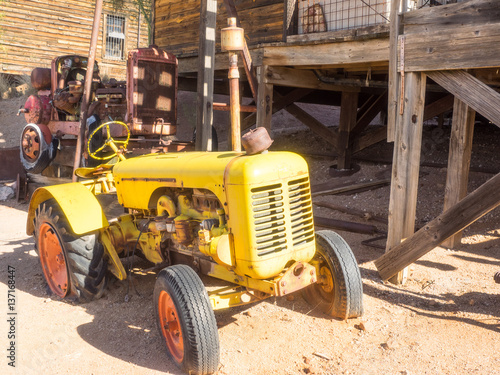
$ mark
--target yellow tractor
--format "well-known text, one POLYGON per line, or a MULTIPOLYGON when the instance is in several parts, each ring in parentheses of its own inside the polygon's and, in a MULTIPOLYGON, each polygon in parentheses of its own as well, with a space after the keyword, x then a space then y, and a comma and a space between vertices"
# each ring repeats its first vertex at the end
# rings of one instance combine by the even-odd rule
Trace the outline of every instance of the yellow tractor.
POLYGON ((272 296, 285 296, 300 290, 307 302, 331 316, 343 319, 361 316, 363 309, 362 281, 355 257, 346 242, 332 230, 315 232, 308 167, 303 157, 289 152, 267 152, 270 142, 245 143, 247 152, 208 152, 156 153, 125 159, 126 140, 122 140, 120 149, 111 137, 108 123, 104 123, 92 133, 89 140, 97 134, 106 136, 105 144, 119 156, 116 164, 104 164, 94 168, 79 168, 76 173, 82 180, 78 182, 40 188, 34 192, 30 204, 26 232, 33 235, 46 281, 53 293, 60 297, 84 302, 98 298, 103 294, 108 276, 124 280, 128 277, 122 259, 139 253, 160 269, 154 289, 154 307, 159 333, 169 356, 179 367, 192 374, 209 374, 217 371, 219 360, 219 342, 214 310, 256 302, 272 296), (197 273, 211 276, 227 282, 227 287, 207 292, 197 273), (109 197, 116 198, 125 213, 117 217, 106 217, 106 202, 109 197))

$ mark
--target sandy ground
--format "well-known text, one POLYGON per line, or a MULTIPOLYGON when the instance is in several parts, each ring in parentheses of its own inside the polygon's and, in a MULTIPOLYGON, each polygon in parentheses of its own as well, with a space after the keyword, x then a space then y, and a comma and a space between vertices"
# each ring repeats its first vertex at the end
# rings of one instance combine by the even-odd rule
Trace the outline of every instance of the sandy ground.
MULTIPOLYGON (((404 286, 382 283, 372 262, 384 251, 361 244, 372 236, 341 232, 355 254, 363 277, 365 314, 362 318, 345 321, 330 319, 306 304, 298 293, 287 298, 271 299, 252 305, 216 312, 221 348, 220 374, 234 375, 259 374, 500 374, 500 285, 493 282, 493 274, 500 269, 500 212, 496 209, 466 230, 461 245, 455 249, 437 248, 410 267, 408 283, 404 286)), ((104 297, 97 301, 77 306, 49 296, 31 237, 25 234, 27 205, 11 200, 0 204, 0 349, 0 374, 180 374, 166 356, 156 329, 152 301, 155 274, 138 272, 134 276, 137 292, 130 288, 130 302, 125 302, 127 283, 111 281, 104 297), (9 329, 8 316, 8 266, 15 267, 15 342, 16 369, 8 367, 9 329)), ((446 169, 423 167, 420 181, 416 226, 420 226, 440 213, 442 209, 446 169)), ((328 145, 282 114, 277 117, 280 125, 275 133, 274 149, 290 149, 307 154, 328 152, 328 145)), ((325 196, 317 200, 362 210, 387 218, 389 186, 347 196, 325 196)), ((495 148, 500 141, 500 132, 490 126, 478 126, 476 130, 472 166, 500 169, 495 148)), ((449 128, 439 129, 429 125, 424 132, 424 160, 446 164, 449 128)), ((337 184, 345 180, 329 178, 328 171, 334 160, 306 155, 314 183, 328 181, 337 184)), ((6 107, 20 106, 0 101, 0 147, 17 145, 10 143, 18 129, 6 113, 6 107)), ((361 171, 347 179, 355 181, 369 181, 387 174, 391 166, 361 162, 361 171)), ((383 231, 387 227, 380 223, 315 206, 315 213, 322 216, 371 224, 383 231)), ((381 144, 361 154, 366 159, 391 158, 391 145, 381 144)), ((475 188, 493 175, 471 171, 469 191, 475 188)), ((335 112, 324 115, 334 119, 335 112)), ((218 283, 205 279, 210 286, 218 283)))

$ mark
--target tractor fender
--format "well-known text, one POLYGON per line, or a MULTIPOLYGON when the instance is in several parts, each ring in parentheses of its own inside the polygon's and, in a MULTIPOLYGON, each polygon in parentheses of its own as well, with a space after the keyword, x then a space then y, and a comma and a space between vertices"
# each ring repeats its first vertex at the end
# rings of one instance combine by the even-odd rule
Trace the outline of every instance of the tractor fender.
POLYGON ((76 235, 80 235, 101 229, 109 225, 101 206, 95 196, 82 184, 77 182, 73 183, 63 184, 39 188, 33 193, 29 207, 26 233, 31 236, 34 231, 34 220, 37 207, 43 202, 52 198, 56 200, 62 211, 65 215, 72 230, 76 235))

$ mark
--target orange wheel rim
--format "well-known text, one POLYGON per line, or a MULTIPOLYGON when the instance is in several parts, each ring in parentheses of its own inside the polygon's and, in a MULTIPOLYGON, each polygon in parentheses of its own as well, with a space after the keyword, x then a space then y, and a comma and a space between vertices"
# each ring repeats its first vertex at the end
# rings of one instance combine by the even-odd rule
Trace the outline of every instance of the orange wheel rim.
POLYGON ((43 223, 40 227, 38 242, 42 268, 50 288, 54 293, 60 297, 65 297, 68 293, 68 274, 65 256, 61 242, 54 228, 49 223, 43 223))
POLYGON ((182 362, 184 355, 184 348, 182 331, 176 308, 171 297, 167 292, 162 290, 160 293, 158 301, 158 310, 162 334, 166 341, 167 346, 170 353, 178 363, 182 362))
POLYGON ((33 128, 29 127, 30 128, 26 129, 22 137, 22 151, 26 158, 32 161, 36 160, 36 159, 40 152, 40 140, 37 134, 33 128))

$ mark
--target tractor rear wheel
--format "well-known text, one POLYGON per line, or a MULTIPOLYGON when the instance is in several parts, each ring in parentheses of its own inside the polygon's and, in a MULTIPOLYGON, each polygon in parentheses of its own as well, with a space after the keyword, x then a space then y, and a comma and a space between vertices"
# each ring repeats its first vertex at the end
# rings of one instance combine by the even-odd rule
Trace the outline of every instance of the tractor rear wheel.
POLYGON ((46 280, 51 291, 59 297, 73 299, 79 302, 84 302, 99 298, 103 293, 106 281, 107 262, 103 259, 104 249, 98 238, 98 233, 93 233, 79 237, 73 233, 65 216, 53 198, 40 204, 36 211, 35 220, 35 249, 39 255, 42 268, 46 280))
POLYGON ((211 374, 216 372, 219 364, 219 340, 216 321, 205 287, 196 273, 189 267, 185 265, 175 265, 163 269, 158 275, 154 290, 154 306, 157 323, 161 338, 165 342, 169 358, 179 367, 190 374, 211 374))
POLYGON ((311 262, 316 268, 318 280, 316 283, 304 289, 302 293, 305 300, 314 307, 319 307, 324 313, 340 319, 345 319, 358 317, 363 314, 363 298, 362 281, 359 269, 355 258, 350 248, 343 238, 333 231, 326 230, 316 232, 316 243, 317 247, 316 254, 311 262))

